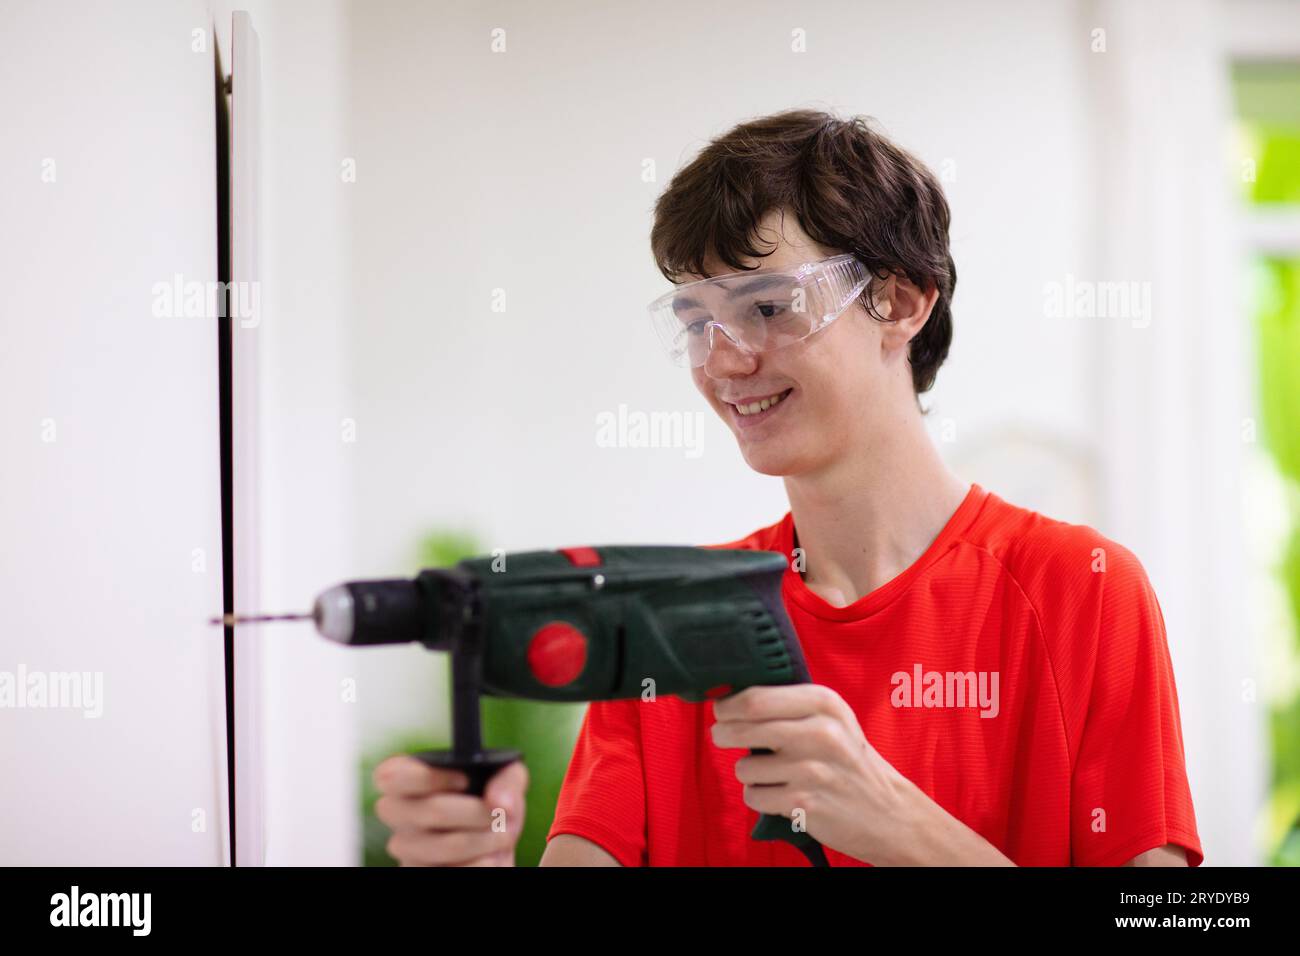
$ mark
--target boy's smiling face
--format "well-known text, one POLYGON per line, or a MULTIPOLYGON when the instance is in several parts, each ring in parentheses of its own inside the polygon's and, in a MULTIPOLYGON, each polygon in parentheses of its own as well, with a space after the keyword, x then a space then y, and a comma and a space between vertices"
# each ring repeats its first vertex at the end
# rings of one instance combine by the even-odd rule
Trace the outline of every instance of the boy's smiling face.
MULTIPOLYGON (((706 363, 692 370, 693 381, 718 415, 728 424, 748 465, 760 473, 777 476, 799 475, 822 470, 841 458, 871 448, 874 434, 894 415, 916 405, 906 358, 912 323, 884 323, 874 320, 858 300, 828 326, 800 342, 774 350, 754 353, 743 350, 722 334, 715 334, 706 363), (743 414, 738 407, 781 395, 780 400, 757 413, 743 414)), ((765 271, 784 271, 843 252, 821 247, 808 237, 793 214, 773 210, 762 218, 756 233, 761 247, 774 247, 769 256, 744 261, 765 271)), ((893 277, 877 286, 877 310, 887 318, 894 303, 880 297, 901 284, 893 277)), ((703 265, 713 277, 737 271, 711 256, 703 265)))

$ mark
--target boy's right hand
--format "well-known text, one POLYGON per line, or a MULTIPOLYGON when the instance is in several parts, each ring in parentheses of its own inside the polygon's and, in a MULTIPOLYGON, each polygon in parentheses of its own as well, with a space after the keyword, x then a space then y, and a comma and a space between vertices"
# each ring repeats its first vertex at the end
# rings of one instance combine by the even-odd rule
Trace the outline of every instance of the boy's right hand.
POLYGON ((490 779, 482 798, 467 794, 468 779, 462 772, 432 767, 410 755, 394 755, 377 765, 373 778, 381 794, 375 805, 376 816, 394 832, 385 849, 403 866, 514 866, 515 847, 522 832, 528 775, 524 762, 517 761, 503 768, 490 779))

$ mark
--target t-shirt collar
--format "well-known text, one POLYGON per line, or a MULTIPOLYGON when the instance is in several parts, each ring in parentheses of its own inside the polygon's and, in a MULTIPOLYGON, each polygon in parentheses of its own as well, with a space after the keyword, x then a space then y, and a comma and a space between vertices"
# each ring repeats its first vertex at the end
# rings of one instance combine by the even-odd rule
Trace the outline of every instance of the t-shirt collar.
MULTIPOLYGON (((783 578, 783 596, 788 604, 793 601, 802 609, 818 617, 837 621, 858 620, 877 612, 900 595, 931 565, 954 545, 971 526, 986 500, 988 494, 981 486, 973 483, 962 501, 934 540, 920 557, 894 578, 846 607, 836 607, 810 589, 791 561, 783 578)), ((782 521, 778 533, 778 547, 784 554, 793 555, 794 527, 792 512, 788 511, 782 521)))

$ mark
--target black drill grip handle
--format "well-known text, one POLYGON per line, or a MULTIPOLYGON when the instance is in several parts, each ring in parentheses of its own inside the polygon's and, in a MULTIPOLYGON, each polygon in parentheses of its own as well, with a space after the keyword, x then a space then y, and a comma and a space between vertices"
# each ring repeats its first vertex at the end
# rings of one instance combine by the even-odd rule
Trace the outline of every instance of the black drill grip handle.
MULTIPOLYGON (((829 865, 820 843, 807 832, 795 830, 791 820, 780 815, 762 814, 751 834, 752 839, 763 841, 770 840, 782 840, 788 842, 803 853, 812 866, 824 867, 829 865)), ((773 754, 770 748, 751 748, 751 754, 758 755, 773 754)))
MULTIPOLYGON (((811 683, 811 677, 799 643, 795 629, 786 612, 781 594, 782 579, 786 570, 782 568, 762 575, 748 575, 745 579, 782 635, 784 648, 789 657, 790 676, 794 683, 811 683)), ((829 863, 820 843, 806 831, 795 829, 791 820, 779 815, 762 814, 750 836, 753 840, 782 840, 789 843, 801 852, 813 867, 828 867, 829 863)), ((774 753, 769 748, 751 748, 751 754, 764 755, 774 753)))
POLYGON ((467 758, 456 754, 450 750, 432 750, 417 752, 411 755, 431 766, 443 769, 459 771, 467 776, 469 783, 466 794, 482 797, 488 782, 499 770, 523 758, 522 753, 514 750, 490 749, 481 751, 467 758))

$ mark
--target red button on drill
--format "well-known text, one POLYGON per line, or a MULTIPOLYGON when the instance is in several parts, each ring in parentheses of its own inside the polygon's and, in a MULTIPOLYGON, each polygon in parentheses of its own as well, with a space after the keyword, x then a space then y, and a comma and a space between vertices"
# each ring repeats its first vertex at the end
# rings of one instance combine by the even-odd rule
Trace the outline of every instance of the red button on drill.
POLYGON ((582 631, 570 624, 558 620, 539 627, 530 640, 527 652, 528 665, 534 677, 545 686, 558 687, 572 682, 581 674, 585 666, 587 654, 587 640, 582 631))
POLYGON ((594 567, 602 564, 602 558, 596 549, 587 547, 558 548, 559 553, 563 554, 575 567, 594 567))

